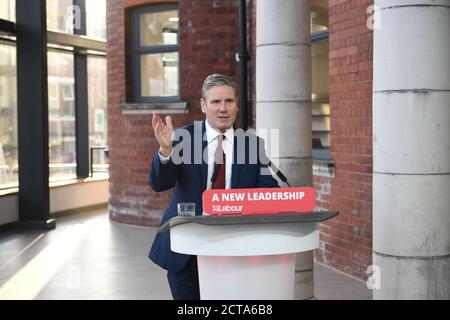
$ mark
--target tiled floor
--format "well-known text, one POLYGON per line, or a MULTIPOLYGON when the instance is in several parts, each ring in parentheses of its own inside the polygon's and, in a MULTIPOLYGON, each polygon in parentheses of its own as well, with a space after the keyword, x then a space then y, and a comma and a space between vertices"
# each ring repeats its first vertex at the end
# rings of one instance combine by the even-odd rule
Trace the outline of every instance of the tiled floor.
MULTIPOLYGON (((151 300, 172 299, 167 283, 165 271, 153 264, 147 257, 149 248, 157 229, 124 225, 110 221, 106 212, 98 211, 58 218, 56 230, 44 233, 37 231, 9 231, 0 233, 0 299, 142 299, 151 300)), ((320 264, 315 264, 315 294, 317 299, 371 299, 371 293, 363 282, 346 276, 320 264)))

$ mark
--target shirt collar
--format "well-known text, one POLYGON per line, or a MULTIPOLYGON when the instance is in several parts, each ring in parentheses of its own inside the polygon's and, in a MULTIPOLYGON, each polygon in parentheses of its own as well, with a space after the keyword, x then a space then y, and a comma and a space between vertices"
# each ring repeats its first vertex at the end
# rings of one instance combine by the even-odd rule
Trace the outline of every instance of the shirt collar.
MULTIPOLYGON (((216 130, 211 127, 206 119, 205 120, 206 135, 208 144, 214 140, 220 133, 216 130)), ((225 138, 229 140, 229 142, 232 142, 234 137, 234 129, 235 128, 231 127, 230 128, 226 130, 224 134, 225 138)))

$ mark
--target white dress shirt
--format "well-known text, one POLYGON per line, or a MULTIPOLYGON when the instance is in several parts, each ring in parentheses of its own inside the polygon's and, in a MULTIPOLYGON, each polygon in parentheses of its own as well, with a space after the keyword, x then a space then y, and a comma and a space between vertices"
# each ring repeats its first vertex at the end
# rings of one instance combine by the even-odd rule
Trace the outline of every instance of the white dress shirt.
MULTIPOLYGON (((218 141, 217 137, 220 133, 214 129, 209 125, 208 120, 205 120, 206 133, 208 154, 208 166, 207 185, 207 189, 211 189, 212 185, 211 178, 213 174, 214 168, 214 154, 216 150, 218 141)), ((233 156, 234 132, 234 128, 230 127, 224 134, 224 138, 222 143, 222 147, 224 151, 226 159, 225 184, 226 189, 231 189, 231 176, 233 156)))
MULTIPOLYGON (((214 129, 209 125, 208 120, 205 120, 206 133, 208 156, 208 164, 207 183, 206 190, 211 189, 212 185, 211 178, 213 174, 214 168, 214 154, 217 147, 217 137, 220 133, 214 129)), ((224 134, 224 139, 222 145, 226 158, 225 185, 226 190, 231 188, 231 176, 233 156, 234 134, 234 128, 230 127, 224 134)), ((167 157, 163 157, 158 151, 158 153, 161 163, 165 163, 169 160, 172 153, 167 157)))

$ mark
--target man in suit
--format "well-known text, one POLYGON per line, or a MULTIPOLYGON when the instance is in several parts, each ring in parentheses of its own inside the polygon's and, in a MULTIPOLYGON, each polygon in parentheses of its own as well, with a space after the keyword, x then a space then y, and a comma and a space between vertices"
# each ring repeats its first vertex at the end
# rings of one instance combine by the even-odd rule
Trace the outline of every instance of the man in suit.
MULTIPOLYGON (((170 116, 166 116, 166 124, 157 113, 153 114, 152 124, 155 135, 160 147, 153 159, 150 175, 150 185, 157 193, 174 188, 173 197, 163 215, 161 225, 177 214, 177 204, 185 202, 195 202, 196 215, 202 215, 202 193, 208 189, 255 188, 279 187, 277 182, 267 171, 267 164, 260 160, 265 153, 263 140, 255 136, 251 137, 247 136, 244 144, 238 143, 236 132, 233 127, 238 111, 238 99, 236 93, 236 87, 232 80, 225 76, 218 74, 214 74, 207 77, 204 81, 202 90, 201 107, 206 119, 187 126, 181 129, 174 130, 170 116), (257 141, 255 149, 250 147, 251 141, 257 141)), ((185 255, 173 252, 170 247, 170 233, 166 232, 156 235, 148 257, 155 263, 168 271, 167 276, 173 299, 192 300, 200 299, 196 256, 185 255)))

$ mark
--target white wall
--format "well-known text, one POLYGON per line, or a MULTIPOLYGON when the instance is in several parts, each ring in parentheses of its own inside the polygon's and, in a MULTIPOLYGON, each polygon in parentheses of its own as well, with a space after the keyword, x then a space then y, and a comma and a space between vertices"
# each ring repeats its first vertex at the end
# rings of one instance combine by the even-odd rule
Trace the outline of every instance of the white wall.
POLYGON ((108 180, 101 180, 87 183, 70 185, 62 187, 52 188, 50 192, 50 212, 52 213, 90 206, 108 202, 109 195, 108 190, 108 180))
POLYGON ((18 195, 16 194, 11 194, 13 195, 4 196, 0 197, 0 225, 2 225, 17 221, 18 221, 18 195))
MULTIPOLYGON (((63 186, 55 187, 50 189, 50 212, 52 213, 90 206, 109 202, 108 201, 109 196, 108 189, 108 180, 101 180, 84 183, 79 183, 63 186)), ((14 194, 0 197, 0 225, 11 223, 19 220, 18 207, 18 194, 14 194)))

